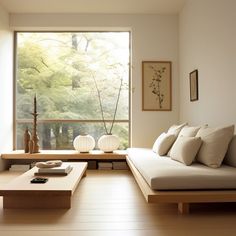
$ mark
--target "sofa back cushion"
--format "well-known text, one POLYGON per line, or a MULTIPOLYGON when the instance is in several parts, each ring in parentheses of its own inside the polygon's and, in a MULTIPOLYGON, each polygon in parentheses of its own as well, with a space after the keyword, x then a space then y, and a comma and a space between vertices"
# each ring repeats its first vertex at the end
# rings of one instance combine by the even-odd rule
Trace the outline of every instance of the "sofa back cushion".
POLYGON ((184 124, 177 125, 173 125, 168 129, 167 133, 169 134, 173 134, 177 136, 178 136, 182 128, 188 124, 186 123, 182 123, 184 124))
POLYGON ((170 155, 171 159, 184 163, 186 165, 191 165, 195 158, 198 151, 200 147, 202 142, 200 137, 189 137, 179 136, 175 143, 173 145, 170 151, 170 155))
POLYGON ((224 161, 224 163, 230 166, 236 167, 236 135, 234 135, 229 145, 224 161))
MULTIPOLYGON (((187 123, 184 123, 187 124, 181 128, 181 129, 177 137, 178 137, 176 141, 178 140, 178 138, 182 136, 187 137, 195 137, 197 133, 201 127, 202 126, 195 126, 197 127, 189 126, 188 127, 187 123)), ((171 148, 167 154, 167 156, 170 156, 170 154, 171 148)))
POLYGON ((201 127, 201 126, 192 127, 190 126, 184 126, 181 130, 179 134, 179 136, 190 137, 195 137, 197 133, 201 127))
POLYGON ((219 168, 224 158, 228 148, 228 146, 233 136, 234 132, 234 125, 231 125, 233 126, 229 126, 220 128, 201 128, 198 132, 196 136, 201 137, 202 141, 202 144, 197 156, 197 161, 210 167, 215 168, 219 168))
POLYGON ((176 139, 176 136, 174 134, 162 133, 156 140, 154 144, 152 149, 154 149, 152 150, 158 154, 158 155, 162 156, 167 154, 168 150, 169 150, 176 139))

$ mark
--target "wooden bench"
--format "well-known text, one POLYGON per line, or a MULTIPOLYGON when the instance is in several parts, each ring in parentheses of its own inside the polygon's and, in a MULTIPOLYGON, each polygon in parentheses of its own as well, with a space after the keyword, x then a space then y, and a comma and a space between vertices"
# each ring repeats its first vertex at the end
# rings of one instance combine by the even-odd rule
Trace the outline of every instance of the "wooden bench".
POLYGON ((181 214, 185 214, 189 213, 190 203, 197 203, 218 202, 236 202, 236 190, 200 190, 202 191, 194 190, 168 191, 164 190, 160 191, 155 191, 151 189, 145 180, 133 164, 127 155, 126 159, 135 179, 139 186, 145 198, 148 203, 178 203, 178 209, 181 214))

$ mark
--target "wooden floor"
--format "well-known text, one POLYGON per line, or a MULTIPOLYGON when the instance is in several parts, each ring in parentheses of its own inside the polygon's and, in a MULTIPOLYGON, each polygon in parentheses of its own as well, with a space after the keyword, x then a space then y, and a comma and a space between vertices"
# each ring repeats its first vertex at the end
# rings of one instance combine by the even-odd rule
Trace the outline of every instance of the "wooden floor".
MULTIPOLYGON (((196 204, 191 207, 191 213, 188 215, 180 215, 177 211, 177 205, 173 204, 147 204, 144 199, 134 179, 129 171, 88 171, 86 178, 82 179, 73 197, 72 206, 71 210, 2 210, 2 197, 0 197, 0 235, 3 236, 60 236, 64 235, 69 236, 105 236, 109 235, 116 236, 153 236, 177 236, 188 235, 199 236, 210 235, 236 236, 236 204, 196 204)), ((6 183, 16 176, 18 173, 0 172, 0 185, 6 183)))

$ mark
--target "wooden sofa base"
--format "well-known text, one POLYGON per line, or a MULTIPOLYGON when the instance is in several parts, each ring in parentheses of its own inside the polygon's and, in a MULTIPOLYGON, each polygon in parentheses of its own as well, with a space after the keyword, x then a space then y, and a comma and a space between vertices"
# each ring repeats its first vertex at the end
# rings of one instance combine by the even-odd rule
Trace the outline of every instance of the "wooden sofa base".
POLYGON ((196 190, 184 190, 168 191, 164 190, 160 191, 155 191, 151 189, 145 180, 133 164, 127 155, 126 159, 135 179, 139 186, 145 198, 148 203, 178 203, 178 209, 181 214, 189 214, 190 203, 225 202, 236 202, 236 190, 200 190, 202 191, 196 190))

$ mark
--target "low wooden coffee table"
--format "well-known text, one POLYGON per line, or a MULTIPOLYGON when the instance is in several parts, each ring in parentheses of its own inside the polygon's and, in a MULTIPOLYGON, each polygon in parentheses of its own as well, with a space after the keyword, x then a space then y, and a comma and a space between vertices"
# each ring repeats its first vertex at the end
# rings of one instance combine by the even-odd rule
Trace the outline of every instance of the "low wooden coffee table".
POLYGON ((82 177, 86 175, 87 162, 83 162, 77 163, 75 162, 70 164, 73 166, 72 171, 66 176, 58 176, 54 175, 46 176, 39 176, 48 178, 47 182, 43 184, 34 184, 30 183, 31 179, 35 178, 34 174, 38 168, 35 167, 21 175, 17 177, 9 183, 0 189, 0 196, 3 196, 3 208, 11 209, 32 208, 60 208, 67 209, 71 207, 71 198, 76 188, 82 177))

